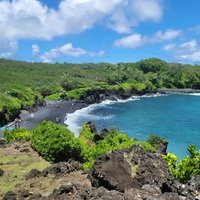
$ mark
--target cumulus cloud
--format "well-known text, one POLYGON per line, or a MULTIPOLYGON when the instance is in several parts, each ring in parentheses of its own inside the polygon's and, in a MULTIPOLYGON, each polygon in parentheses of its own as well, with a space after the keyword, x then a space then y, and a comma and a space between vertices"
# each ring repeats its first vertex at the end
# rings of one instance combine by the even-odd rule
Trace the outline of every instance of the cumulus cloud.
POLYGON ((162 18, 163 12, 163 4, 162 0, 125 0, 120 2, 120 4, 109 17, 110 21, 109 20, 108 26, 112 29, 120 33, 126 33, 131 32, 132 28, 136 26, 141 22, 148 21, 152 21, 157 22, 162 18))
POLYGON ((93 51, 88 51, 84 49, 80 48, 75 48, 71 43, 67 43, 62 46, 54 48, 49 51, 45 52, 44 54, 40 56, 40 59, 44 62, 50 62, 55 59, 59 57, 60 56, 69 56, 78 57, 88 55, 86 56, 97 57, 103 56, 105 52, 103 51, 102 50, 97 52, 93 51))
POLYGON ((167 51, 172 52, 175 58, 177 59, 185 62, 185 61, 194 63, 196 62, 200 62, 200 44, 195 40, 197 39, 195 39, 179 44, 168 44, 163 47, 163 50, 167 51))
POLYGON ((110 27, 119 32, 126 32, 140 21, 144 21, 148 20, 157 21, 162 17, 162 5, 161 0, 111 0, 107 1, 103 0, 61 0, 57 10, 48 7, 37 0, 4 0, 0 2, 0 20, 0 28, 1 26, 0 36, 7 39, 12 40, 32 38, 37 39, 51 39, 54 37, 74 33, 78 33, 94 26, 98 22, 104 19, 109 26, 110 27), (110 23, 107 23, 108 19, 110 23))
POLYGON ((144 46, 150 44, 155 44, 164 41, 172 40, 176 38, 181 35, 182 32, 179 30, 175 30, 169 29, 164 32, 160 31, 156 32, 154 35, 150 36, 144 36, 140 34, 136 33, 123 38, 119 39, 114 42, 114 46, 126 48, 136 48, 144 46))
MULTIPOLYGON (((108 27, 120 33, 126 33, 130 31, 141 22, 148 21, 158 22, 162 18, 163 12, 163 0, 111 0, 107 1, 103 0, 60 0, 57 8, 50 8, 38 0, 2 0, 0 3, 0 36, 1 40, 8 41, 8 43, 5 42, 4 45, 8 44, 8 49, 10 42, 22 39, 35 39, 50 40, 56 37, 79 33, 91 28, 95 26, 97 23, 108 27)), ((0 52, 3 56, 3 52, 0 48, 0 52)))
POLYGON ((32 55, 35 56, 40 52, 40 47, 38 45, 34 44, 32 46, 32 55))

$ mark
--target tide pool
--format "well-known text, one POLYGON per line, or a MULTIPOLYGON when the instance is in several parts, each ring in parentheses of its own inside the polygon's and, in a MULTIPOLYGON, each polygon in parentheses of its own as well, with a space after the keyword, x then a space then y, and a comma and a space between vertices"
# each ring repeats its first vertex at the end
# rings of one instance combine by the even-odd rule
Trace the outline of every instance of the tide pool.
POLYGON ((81 127, 84 122, 91 121, 95 124, 98 130, 105 128, 115 127, 129 135, 139 140, 146 140, 149 134, 154 134, 166 138, 169 142, 168 151, 175 154, 180 158, 187 156, 187 146, 190 144, 195 144, 198 150, 200 149, 200 95, 168 95, 170 96, 146 97, 139 97, 125 101, 114 102, 106 101, 100 104, 93 105, 68 115, 66 123, 70 126, 68 127, 77 134, 81 128, 81 127))

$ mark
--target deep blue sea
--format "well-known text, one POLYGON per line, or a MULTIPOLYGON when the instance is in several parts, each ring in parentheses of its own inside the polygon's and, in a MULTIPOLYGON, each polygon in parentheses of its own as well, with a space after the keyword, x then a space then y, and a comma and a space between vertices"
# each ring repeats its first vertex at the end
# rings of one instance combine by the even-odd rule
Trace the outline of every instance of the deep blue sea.
POLYGON ((71 130, 78 134, 82 124, 88 121, 92 121, 96 126, 98 130, 105 128, 116 127, 130 136, 140 140, 146 140, 149 134, 154 134, 168 139, 169 142, 168 151, 175 154, 180 158, 187 156, 187 146, 190 144, 195 144, 198 150, 200 149, 200 95, 168 95, 170 96, 146 97, 140 97, 125 101, 113 102, 107 101, 100 104, 93 105, 78 111, 73 114, 69 114, 66 122, 71 130))

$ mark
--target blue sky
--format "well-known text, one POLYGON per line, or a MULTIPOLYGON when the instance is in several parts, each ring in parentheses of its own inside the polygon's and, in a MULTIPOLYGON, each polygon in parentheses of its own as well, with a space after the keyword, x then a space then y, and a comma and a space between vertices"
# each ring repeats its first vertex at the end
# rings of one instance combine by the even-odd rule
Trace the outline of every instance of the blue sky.
POLYGON ((113 63, 122 62, 132 62, 151 57, 156 57, 167 61, 197 64, 200 63, 200 11, 200 0, 98 0, 15 0, 0 0, 0 57, 4 58, 37 62, 109 62, 113 63))

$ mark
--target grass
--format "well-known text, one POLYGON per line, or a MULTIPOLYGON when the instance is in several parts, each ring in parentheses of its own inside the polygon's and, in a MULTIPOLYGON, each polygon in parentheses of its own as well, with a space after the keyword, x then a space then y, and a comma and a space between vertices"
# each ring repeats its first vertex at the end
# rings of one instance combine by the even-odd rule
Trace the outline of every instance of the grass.
POLYGON ((11 155, 11 153, 5 153, 3 149, 0 149, 0 164, 1 162, 0 168, 4 170, 4 174, 0 179, 0 199, 2 194, 8 191, 11 191, 19 187, 25 183, 25 175, 33 169, 43 170, 44 169, 50 165, 50 163, 46 161, 45 161, 35 154, 33 156, 30 152, 30 154, 17 154, 11 155))

